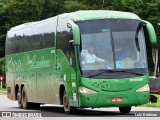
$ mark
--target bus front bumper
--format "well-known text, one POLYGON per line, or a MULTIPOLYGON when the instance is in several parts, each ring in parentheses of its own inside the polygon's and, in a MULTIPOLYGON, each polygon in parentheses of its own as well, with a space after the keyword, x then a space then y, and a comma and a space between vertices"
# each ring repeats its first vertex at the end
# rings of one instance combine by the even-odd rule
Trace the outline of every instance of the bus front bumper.
POLYGON ((148 103, 149 101, 149 97, 150 93, 148 92, 141 92, 137 93, 131 93, 125 94, 117 93, 107 94, 108 93, 104 94, 98 94, 100 93, 94 94, 78 94, 80 95, 79 98, 80 102, 79 107, 90 107, 94 108, 105 107, 115 107, 132 106, 136 106, 148 103), (121 100, 123 101, 112 101, 112 99, 116 98, 114 99, 119 98, 123 99, 121 100))

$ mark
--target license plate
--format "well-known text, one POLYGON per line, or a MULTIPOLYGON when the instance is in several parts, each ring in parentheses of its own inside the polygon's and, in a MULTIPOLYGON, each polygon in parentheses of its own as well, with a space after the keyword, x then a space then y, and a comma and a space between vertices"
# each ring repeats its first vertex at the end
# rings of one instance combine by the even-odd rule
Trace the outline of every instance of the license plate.
POLYGON ((111 102, 123 102, 123 98, 113 98, 112 97, 111 102))

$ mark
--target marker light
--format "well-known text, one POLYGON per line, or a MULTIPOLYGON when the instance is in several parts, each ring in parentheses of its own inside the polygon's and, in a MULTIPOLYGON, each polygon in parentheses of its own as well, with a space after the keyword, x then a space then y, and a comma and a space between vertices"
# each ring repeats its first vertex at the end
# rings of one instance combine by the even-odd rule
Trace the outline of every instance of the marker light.
POLYGON ((93 90, 89 89, 85 87, 81 87, 83 86, 79 87, 80 93, 85 94, 96 94, 97 92, 93 90))
POLYGON ((146 84, 146 85, 136 90, 136 92, 145 92, 150 91, 149 84, 146 84))

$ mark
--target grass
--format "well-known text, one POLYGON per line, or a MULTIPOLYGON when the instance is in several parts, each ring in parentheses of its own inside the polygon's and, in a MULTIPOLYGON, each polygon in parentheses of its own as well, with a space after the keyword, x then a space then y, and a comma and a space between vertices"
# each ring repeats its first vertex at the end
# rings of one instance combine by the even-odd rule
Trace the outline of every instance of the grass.
POLYGON ((1 88, 3 89, 0 89, 2 91, 6 91, 6 88, 1 88))
POLYGON ((6 88, 2 88, 1 90, 0 88, 0 95, 3 94, 5 95, 6 93, 6 88))
POLYGON ((160 95, 156 94, 152 94, 154 95, 158 98, 157 103, 149 103, 142 106, 152 107, 155 107, 160 108, 160 95))

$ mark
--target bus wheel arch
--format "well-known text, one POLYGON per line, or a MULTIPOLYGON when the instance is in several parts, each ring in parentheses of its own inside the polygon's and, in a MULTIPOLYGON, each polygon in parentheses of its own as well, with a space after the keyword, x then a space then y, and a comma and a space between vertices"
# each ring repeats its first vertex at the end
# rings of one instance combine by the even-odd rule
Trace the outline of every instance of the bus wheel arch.
POLYGON ((15 86, 15 100, 18 100, 19 86, 17 83, 15 86))
POLYGON ((65 88, 66 87, 62 84, 61 86, 60 84, 59 95, 60 105, 63 105, 63 96, 65 88))
POLYGON ((21 91, 20 91, 22 94, 22 90, 24 86, 24 84, 22 84, 20 88, 21 91))

